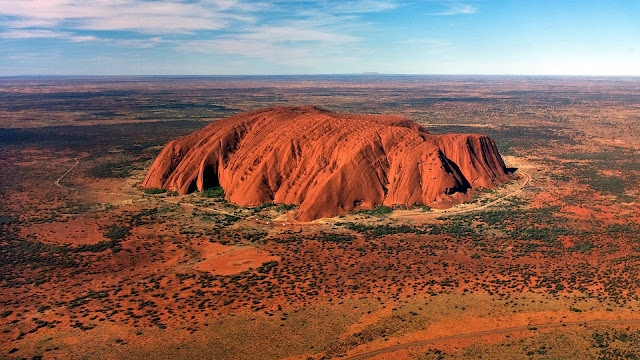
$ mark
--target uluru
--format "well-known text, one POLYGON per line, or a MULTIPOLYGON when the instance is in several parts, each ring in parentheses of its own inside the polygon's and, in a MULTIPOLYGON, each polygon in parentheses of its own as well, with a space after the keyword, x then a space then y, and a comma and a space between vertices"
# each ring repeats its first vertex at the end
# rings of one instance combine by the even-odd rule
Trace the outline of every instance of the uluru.
POLYGON ((465 194, 471 189, 491 188, 509 180, 508 172, 494 141, 487 136, 475 134, 451 134, 433 135, 415 122, 399 116, 339 114, 311 106, 295 107, 274 107, 246 112, 216 121, 189 135, 169 142, 157 157, 142 184, 146 188, 162 188, 184 194, 217 186, 223 187, 227 201, 244 206, 253 206, 265 203, 299 204, 295 216, 302 221, 345 214, 358 209, 370 209, 380 205, 426 205, 449 200, 457 194, 465 194))

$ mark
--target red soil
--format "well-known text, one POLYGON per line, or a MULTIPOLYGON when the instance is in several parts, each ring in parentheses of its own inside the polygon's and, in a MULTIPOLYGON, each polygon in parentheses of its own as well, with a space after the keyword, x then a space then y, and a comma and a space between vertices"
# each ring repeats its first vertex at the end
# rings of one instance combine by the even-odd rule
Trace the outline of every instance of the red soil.
POLYGON ((464 193, 471 188, 489 188, 508 179, 505 165, 493 141, 485 136, 473 134, 432 135, 417 124, 404 118, 394 116, 337 114, 310 106, 300 107, 278 107, 248 112, 217 121, 192 134, 169 143, 155 161, 142 185, 147 188, 161 188, 178 191, 180 195, 218 185, 224 188, 227 200, 240 205, 257 205, 268 202, 299 204, 297 216, 302 221, 345 214, 355 209, 375 207, 379 205, 415 205, 446 201, 455 193, 464 193))
POLYGON ((237 247, 227 246, 216 243, 210 243, 201 248, 203 260, 198 263, 194 266, 197 270, 209 272, 219 275, 231 275, 243 272, 253 268, 257 268, 264 263, 271 261, 279 261, 280 258, 269 253, 252 247, 237 247))
POLYGON ((64 222, 52 222, 36 224, 32 224, 27 227, 22 227, 20 234, 28 239, 31 235, 44 243, 63 245, 83 245, 94 244, 108 239, 104 238, 100 229, 100 224, 97 220, 82 218, 74 218, 64 222))

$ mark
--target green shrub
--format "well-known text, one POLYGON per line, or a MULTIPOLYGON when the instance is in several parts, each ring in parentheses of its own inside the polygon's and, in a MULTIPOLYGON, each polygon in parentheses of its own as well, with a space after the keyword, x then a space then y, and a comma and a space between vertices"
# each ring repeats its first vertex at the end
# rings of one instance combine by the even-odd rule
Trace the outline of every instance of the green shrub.
POLYGON ((348 234, 332 233, 328 233, 322 232, 315 238, 318 240, 323 242, 344 243, 350 243, 355 240, 355 236, 348 234))
POLYGON ((262 273, 265 274, 269 273, 272 269, 278 266, 278 261, 270 261, 265 263, 264 263, 259 267, 256 269, 258 273, 262 273))
POLYGON ((147 194, 161 194, 166 193, 166 191, 165 189, 155 188, 147 188, 149 189, 144 189, 143 192, 147 194))
POLYGON ((368 209, 362 209, 355 212, 356 214, 369 215, 386 215, 391 213, 392 212, 392 208, 388 206, 381 205, 372 210, 368 209))
POLYGON ((382 205, 377 207, 372 211, 372 213, 382 215, 386 214, 390 214, 392 211, 392 207, 382 205))
POLYGON ((130 228, 114 225, 110 227, 109 227, 108 231, 104 234, 105 237, 115 241, 124 239, 128 236, 130 232, 130 228))
POLYGON ((590 250, 596 246, 589 241, 585 241, 580 243, 575 244, 572 248, 569 248, 569 251, 573 252, 574 251, 578 251, 582 253, 584 253, 590 250))
POLYGON ((225 195, 224 190, 222 187, 218 186, 217 187, 213 187, 205 190, 200 193, 200 196, 208 198, 223 198, 225 195))
POLYGON ((132 161, 119 161, 117 162, 108 162, 99 164, 90 168, 87 172, 89 176, 97 178, 126 178, 131 176, 132 165, 132 161))
POLYGON ((277 211, 287 211, 295 209, 298 206, 294 204, 280 204, 274 209, 277 211))

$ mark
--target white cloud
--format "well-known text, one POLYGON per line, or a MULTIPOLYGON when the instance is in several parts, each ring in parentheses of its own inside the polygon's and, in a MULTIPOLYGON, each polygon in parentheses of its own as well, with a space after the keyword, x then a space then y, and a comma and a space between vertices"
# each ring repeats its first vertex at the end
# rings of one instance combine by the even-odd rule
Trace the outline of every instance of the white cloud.
POLYGON ((180 50, 209 54, 240 55, 249 57, 258 58, 278 63, 297 63, 299 59, 308 57, 311 53, 305 47, 290 47, 259 40, 243 39, 221 39, 217 40, 193 40, 179 43, 180 50))
POLYGON ((74 27, 83 30, 101 30, 105 31, 120 30, 130 30, 145 33, 188 33, 197 30, 217 30, 223 28, 228 25, 228 21, 223 19, 189 18, 177 18, 173 16, 139 15, 124 15, 115 17, 89 19, 74 27))
POLYGON ((63 34, 61 33, 48 30, 12 30, 6 32, 0 33, 0 38, 11 39, 20 39, 41 38, 49 38, 62 37, 63 34))
POLYGON ((98 40, 98 38, 94 36, 90 35, 81 36, 77 35, 70 35, 63 38, 73 42, 90 42, 98 40))
POLYGON ((345 42, 353 40, 349 35, 330 35, 317 28, 329 24, 350 24, 355 27, 359 24, 358 14, 362 13, 386 11, 398 7, 396 0, 351 0, 347 1, 313 0, 258 1, 246 0, 0 0, 0 28, 61 31, 128 31, 149 34, 196 34, 200 31, 216 31, 220 30, 244 33, 246 38, 274 36, 277 40, 291 35, 293 41, 303 38, 307 40, 322 40, 328 36, 332 41, 345 42), (308 27, 299 26, 300 34, 285 34, 289 29, 282 25, 283 21, 293 22, 293 20, 302 21, 308 27), (252 27, 264 20, 276 23, 253 32, 252 27))
POLYGON ((158 44, 168 42, 162 38, 158 37, 152 37, 154 38, 132 39, 106 39, 105 41, 110 44, 121 47, 132 48, 150 48, 155 46, 158 44))
POLYGON ((292 69, 307 69, 319 66, 325 67, 329 64, 337 64, 353 60, 343 54, 342 50, 325 43, 307 44, 292 46, 280 43, 265 42, 260 40, 240 39, 223 39, 221 40, 196 40, 181 42, 178 46, 181 51, 218 55, 238 55, 249 58, 257 59, 274 64, 284 65, 292 69))
POLYGON ((75 35, 71 33, 65 32, 59 32, 48 30, 25 30, 21 29, 19 30, 12 30, 0 33, 0 38, 9 39, 24 39, 47 38, 60 38, 75 42, 85 42, 97 40, 96 36, 81 36, 75 35))
POLYGON ((246 15, 245 12, 265 7, 259 3, 252 6, 232 0, 205 1, 192 3, 174 0, 151 1, 137 0, 93 0, 89 1, 67 0, 0 0, 0 14, 11 18, 4 24, 14 28, 39 27, 51 27, 58 26, 68 28, 86 30, 128 30, 152 33, 183 32, 187 31, 219 29, 229 25, 233 21, 255 21, 253 17, 246 15))
POLYGON ((259 27, 250 32, 236 36, 238 39, 257 40, 269 41, 269 42, 306 41, 327 42, 335 44, 341 44, 351 42, 357 40, 357 38, 352 36, 328 32, 311 28, 303 28, 292 26, 283 26, 279 27, 259 27))
POLYGON ((336 13, 356 13, 379 12, 390 10, 399 6, 395 1, 373 0, 358 0, 356 1, 352 1, 332 2, 328 7, 329 11, 336 13))
POLYGON ((353 13, 351 14, 374 12, 380 12, 390 10, 399 7, 397 0, 344 0, 340 1, 330 0, 280 0, 274 2, 275 8, 294 8, 299 5, 303 5, 308 9, 314 9, 314 11, 320 11, 331 14, 336 14, 353 13))
POLYGON ((243 56, 253 59, 259 59, 278 64, 305 66, 337 61, 354 61, 345 54, 351 51, 343 46, 356 43, 362 39, 352 34, 362 33, 370 25, 362 20, 362 14, 392 10, 399 6, 399 0, 275 0, 271 1, 257 0, 0 0, 0 38, 9 39, 52 38, 75 42, 86 42, 99 40, 110 47, 133 48, 149 48, 162 44, 183 51, 199 53, 243 56), (110 33, 115 31, 127 32, 126 36, 110 33))
POLYGON ((477 12, 477 8, 473 5, 458 3, 445 3, 446 9, 440 12, 434 13, 433 15, 449 16, 454 15, 465 15, 474 14, 477 12))
MULTIPOLYGON (((58 20, 52 19, 37 19, 33 18, 29 19, 24 19, 15 19, 7 20, 0 24, 4 24, 8 28, 49 28, 54 27, 58 24, 58 20)), ((0 9, 0 13, 2 12, 0 9)))
POLYGON ((339 61, 343 56, 344 45, 360 40, 357 37, 305 27, 299 27, 294 24, 280 27, 259 27, 245 33, 226 36, 218 39, 181 41, 176 44, 181 51, 209 54, 238 55, 265 60, 274 63, 292 66, 312 66, 327 61, 339 61))

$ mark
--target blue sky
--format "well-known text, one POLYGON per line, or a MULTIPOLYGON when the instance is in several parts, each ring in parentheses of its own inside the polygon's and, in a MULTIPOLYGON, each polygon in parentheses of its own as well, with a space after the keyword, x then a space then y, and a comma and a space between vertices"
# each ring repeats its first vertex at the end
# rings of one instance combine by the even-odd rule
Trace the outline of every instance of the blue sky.
POLYGON ((204 75, 227 74, 324 74, 373 72, 401 74, 519 74, 542 75, 640 75, 640 0, 459 0, 347 0, 343 1, 315 0, 264 1, 260 0, 0 0, 0 75, 104 75, 193 74, 204 75))

